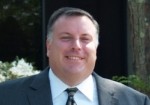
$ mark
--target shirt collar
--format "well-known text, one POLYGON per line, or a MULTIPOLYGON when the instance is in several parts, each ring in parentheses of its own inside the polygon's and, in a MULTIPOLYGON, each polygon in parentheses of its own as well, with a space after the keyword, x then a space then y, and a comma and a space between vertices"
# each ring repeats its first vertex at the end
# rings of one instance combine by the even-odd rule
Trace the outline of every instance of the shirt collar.
MULTIPOLYGON (((55 75, 51 69, 49 71, 49 76, 50 84, 53 84, 49 86, 51 86, 51 90, 53 99, 57 98, 57 96, 61 95, 69 86, 62 81, 55 75), (60 87, 62 88, 57 88, 60 87)), ((76 86, 74 87, 77 87, 79 91, 83 94, 91 101, 93 101, 94 96, 94 92, 96 88, 94 79, 91 74, 90 76, 83 81, 83 82, 76 86)))
POLYGON ((68 86, 64 83, 55 75, 51 69, 49 71, 49 75, 51 90, 53 99, 54 99, 58 96, 64 92, 62 91, 66 91, 65 90, 68 86), (60 87, 62 88, 59 88, 60 87))
POLYGON ((76 86, 80 91, 80 92, 86 96, 90 101, 93 101, 95 88, 94 89, 95 85, 94 83, 94 79, 91 74, 90 76, 83 81, 83 82, 76 86))

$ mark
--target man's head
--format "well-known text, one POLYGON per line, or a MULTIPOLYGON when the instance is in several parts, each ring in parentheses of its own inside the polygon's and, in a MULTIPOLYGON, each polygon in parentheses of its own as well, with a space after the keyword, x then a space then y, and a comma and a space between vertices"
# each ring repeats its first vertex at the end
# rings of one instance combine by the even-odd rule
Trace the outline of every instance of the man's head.
POLYGON ((51 16, 48 23, 47 28, 47 38, 50 39, 51 39, 53 34, 52 35, 53 31, 53 26, 54 24, 58 19, 59 18, 63 16, 68 16, 66 17, 73 16, 85 16, 89 18, 93 23, 96 29, 97 33, 97 42, 98 40, 97 44, 99 44, 99 39, 98 41, 99 37, 99 32, 100 28, 99 30, 99 25, 97 21, 95 20, 93 16, 86 11, 83 10, 79 8, 65 7, 63 8, 61 8, 54 12, 51 16))
POLYGON ((77 8, 73 8, 65 7, 67 8, 62 8, 56 11, 51 17, 48 24, 47 41, 47 55, 49 59, 49 64, 56 76, 62 80, 62 81, 71 86, 79 84, 81 82, 91 74, 94 69, 96 60, 96 52, 98 44, 99 27, 98 24, 91 15, 87 12, 83 10, 77 8))

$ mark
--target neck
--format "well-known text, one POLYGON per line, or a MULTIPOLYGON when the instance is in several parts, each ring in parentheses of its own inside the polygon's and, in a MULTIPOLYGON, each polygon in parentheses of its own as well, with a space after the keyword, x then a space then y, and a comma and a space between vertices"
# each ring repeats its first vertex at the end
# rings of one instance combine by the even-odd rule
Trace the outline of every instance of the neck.
MULTIPOLYGON (((76 74, 78 75, 72 74, 74 75, 70 75, 66 77, 65 75, 63 78, 60 78, 64 83, 71 87, 77 86, 78 85, 83 82, 86 78, 88 78, 89 75, 84 76, 86 75, 82 75, 76 74)), ((59 77, 58 76, 58 78, 59 78, 59 77)))

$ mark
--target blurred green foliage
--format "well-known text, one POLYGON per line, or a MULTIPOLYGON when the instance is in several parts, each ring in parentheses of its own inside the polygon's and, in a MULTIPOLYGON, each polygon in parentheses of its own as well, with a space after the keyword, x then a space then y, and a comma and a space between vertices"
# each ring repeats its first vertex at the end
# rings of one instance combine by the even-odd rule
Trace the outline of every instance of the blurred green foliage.
POLYGON ((150 96, 150 75, 147 80, 143 80, 143 79, 139 77, 141 76, 135 75, 130 75, 128 76, 113 76, 112 79, 118 82, 120 82, 133 88, 150 96))
POLYGON ((13 60, 16 56, 18 56, 22 58, 27 58, 29 61, 39 63, 39 64, 36 64, 37 68, 41 63, 40 62, 41 52, 42 47, 41 46, 42 42, 41 37, 42 39, 42 31, 41 9, 41 0, 0 0, 0 36, 1 34, 0 43, 1 47, 0 48, 0 60, 5 61, 9 61, 13 60))

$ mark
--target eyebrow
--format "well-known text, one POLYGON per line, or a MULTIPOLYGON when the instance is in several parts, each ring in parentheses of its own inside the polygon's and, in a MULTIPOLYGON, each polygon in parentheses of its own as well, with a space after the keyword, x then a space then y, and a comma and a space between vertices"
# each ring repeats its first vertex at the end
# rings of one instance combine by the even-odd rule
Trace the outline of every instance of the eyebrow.
MULTIPOLYGON (((60 33, 60 35, 73 35, 71 33, 67 32, 64 32, 60 33)), ((91 34, 85 33, 80 36, 93 36, 91 34)))

